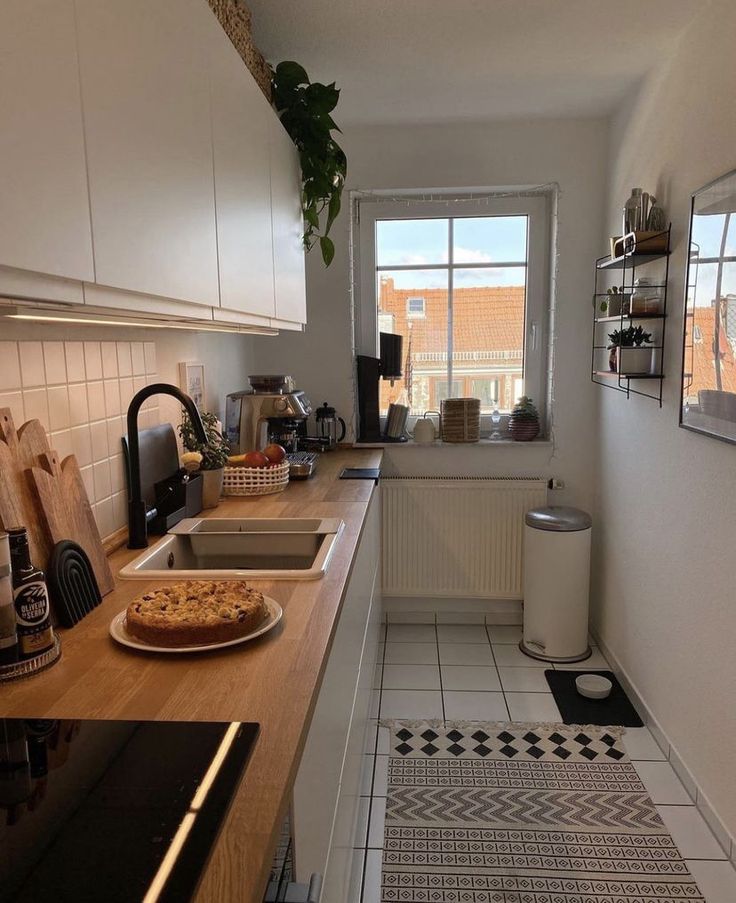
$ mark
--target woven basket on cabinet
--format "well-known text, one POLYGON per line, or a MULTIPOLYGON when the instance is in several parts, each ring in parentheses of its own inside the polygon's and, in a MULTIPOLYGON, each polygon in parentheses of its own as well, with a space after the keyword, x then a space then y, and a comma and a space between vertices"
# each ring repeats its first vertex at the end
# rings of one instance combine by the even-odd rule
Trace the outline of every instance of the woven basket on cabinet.
POLYGON ((256 468, 233 466, 224 467, 223 488, 223 496, 254 496, 282 492, 288 484, 289 478, 289 462, 286 460, 280 463, 266 467, 256 468))
POLYGON ((467 443, 480 441, 480 400, 475 398, 448 398, 441 401, 441 437, 443 442, 467 443))

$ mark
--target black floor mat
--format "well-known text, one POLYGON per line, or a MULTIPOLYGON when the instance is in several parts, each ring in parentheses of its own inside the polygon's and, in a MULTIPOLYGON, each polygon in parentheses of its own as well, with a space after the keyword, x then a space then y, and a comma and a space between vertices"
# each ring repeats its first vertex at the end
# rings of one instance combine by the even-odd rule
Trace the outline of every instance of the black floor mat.
POLYGON ((613 673, 609 671, 599 671, 545 670, 545 675, 565 724, 581 724, 641 727, 643 723, 613 673), (602 675, 613 682, 613 688, 608 698, 601 700, 593 700, 583 697, 577 692, 575 680, 578 675, 592 673, 602 675))

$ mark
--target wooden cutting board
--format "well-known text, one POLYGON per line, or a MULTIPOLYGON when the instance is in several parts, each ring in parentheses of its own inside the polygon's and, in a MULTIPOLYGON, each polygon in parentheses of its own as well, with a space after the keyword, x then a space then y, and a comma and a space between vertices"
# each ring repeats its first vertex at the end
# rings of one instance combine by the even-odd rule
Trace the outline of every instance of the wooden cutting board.
POLYGON ((39 455, 37 465, 31 468, 30 476, 37 497, 42 521, 53 545, 63 540, 71 539, 82 546, 90 561, 102 596, 110 592, 114 586, 114 580, 86 492, 77 461, 74 455, 67 456, 61 463, 55 452, 49 450, 39 455))
POLYGON ((32 420, 26 423, 17 431, 9 408, 0 408, 0 525, 4 530, 17 526, 25 526, 28 530, 31 558, 36 567, 46 569, 51 549, 51 540, 45 531, 39 509, 38 500, 28 475, 28 469, 37 464, 41 455, 48 453, 50 449, 44 428, 38 420, 32 420))

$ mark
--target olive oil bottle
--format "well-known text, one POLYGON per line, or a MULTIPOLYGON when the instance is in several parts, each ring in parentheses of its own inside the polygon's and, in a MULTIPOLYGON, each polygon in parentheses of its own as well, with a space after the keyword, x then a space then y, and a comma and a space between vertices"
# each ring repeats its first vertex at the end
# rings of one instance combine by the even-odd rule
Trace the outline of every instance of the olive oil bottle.
POLYGON ((37 656, 51 648, 54 643, 54 637, 50 614, 49 595, 43 571, 33 565, 30 559, 30 553, 26 527, 9 528, 13 590, 19 650, 19 658, 23 660, 37 656))

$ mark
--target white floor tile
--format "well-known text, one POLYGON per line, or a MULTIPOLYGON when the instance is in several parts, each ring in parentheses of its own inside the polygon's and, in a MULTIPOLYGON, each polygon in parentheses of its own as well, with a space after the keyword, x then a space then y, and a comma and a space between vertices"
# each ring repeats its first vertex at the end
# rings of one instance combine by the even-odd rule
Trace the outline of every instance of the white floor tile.
POLYGON ((453 720, 494 721, 500 720, 505 721, 509 716, 502 692, 478 692, 444 691, 445 717, 448 721, 453 720))
POLYGON ((381 689, 373 689, 372 692, 369 714, 369 719, 378 719, 380 714, 380 709, 381 689))
POLYGON ((441 692, 437 691, 405 690, 384 690, 382 695, 381 712, 381 718, 404 719, 434 719, 443 717, 441 692))
POLYGON ((586 660, 567 664, 559 663, 554 664, 555 669, 568 670, 578 670, 582 671, 591 670, 610 670, 610 666, 599 649, 594 646, 590 657, 586 660))
POLYGON ((490 645, 470 644, 457 643, 455 644, 441 643, 439 647, 439 658, 442 665, 478 665, 493 666, 494 663, 490 645))
POLYGON ((694 806, 679 806, 657 805, 657 809, 680 851, 682 858, 726 860, 726 855, 700 814, 694 806))
POLYGON ((386 643, 385 664, 437 664, 437 643, 390 643, 386 643))
POLYGON ((365 796, 361 796, 358 801, 358 811, 356 820, 355 839, 355 843, 358 847, 362 848, 366 847, 368 834, 368 823, 370 808, 370 798, 365 796))
POLYGON ((705 896, 707 903, 733 903, 736 899, 736 870, 729 862, 688 859, 686 863, 690 871, 698 884, 701 893, 705 896))
POLYGON ((376 755, 385 755, 389 753, 390 749, 390 730, 386 727, 379 726, 377 736, 376 755))
POLYGON ((389 664, 384 666, 383 689, 440 690, 440 671, 438 665, 409 665, 389 664))
POLYGON ((492 643, 507 644, 512 644, 517 645, 522 638, 522 627, 514 625, 488 625, 488 632, 492 643))
POLYGON ((360 797, 371 796, 371 790, 373 783, 373 778, 375 762, 375 757, 372 755, 364 755, 362 758, 362 763, 360 785, 360 797))
POLYGON ((388 765, 389 757, 385 755, 376 756, 373 778, 373 796, 376 797, 380 796, 384 797, 387 795, 388 773, 388 765))
POLYGON ((441 624, 437 626, 437 633, 440 643, 458 643, 481 644, 487 645, 489 642, 487 633, 484 625, 477 625, 441 624))
POLYGON ((551 693, 538 693, 510 692, 505 694, 511 720, 521 722, 531 721, 550 722, 560 722, 561 718, 558 708, 551 693))
POLYGON ((501 685, 496 668, 491 666, 460 666, 443 664, 441 668, 442 674, 442 688, 446 691, 501 691, 501 685))
POLYGON ((432 624, 389 624, 387 630, 387 642, 436 643, 436 637, 435 626, 432 624))
POLYGON ((369 849, 366 853, 365 866, 365 876, 362 903, 380 903, 381 893, 382 859, 382 851, 369 849))
POLYGON ((387 791, 388 755, 380 755, 375 757, 371 756, 363 756, 363 766, 361 778, 360 796, 386 796, 387 791))
POLYGON ((668 762, 637 761, 633 763, 652 800, 655 804, 678 805, 689 805, 693 802, 671 766, 668 762))
POLYGON ((384 827, 386 812, 386 797, 373 797, 370 813, 370 822, 367 847, 373 849, 382 849, 384 841, 384 827))
POLYGON ((623 738, 623 743, 631 759, 640 761, 647 760, 664 761, 666 757, 656 742, 650 731, 645 727, 640 728, 627 728, 623 738))
POLYGON ((527 692, 539 692, 550 693, 550 688, 543 669, 531 667, 499 667, 500 678, 504 691, 527 692))
POLYGON ((375 751, 376 739, 378 729, 376 720, 370 720, 366 729, 363 749, 363 753, 372 755, 375 751))
POLYGON ((517 646, 509 644, 496 644, 494 643, 492 647, 495 660, 498 667, 552 668, 550 664, 530 657, 523 653, 517 646))
POLYGON ((348 893, 348 903, 361 903, 361 897, 363 873, 365 858, 365 849, 355 850, 354 849, 352 859, 349 888, 348 893))
POLYGON ((374 674, 373 689, 380 689, 382 685, 383 673, 383 666, 381 662, 375 666, 374 674))

